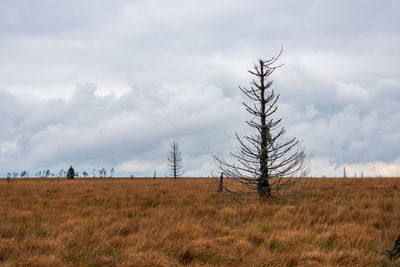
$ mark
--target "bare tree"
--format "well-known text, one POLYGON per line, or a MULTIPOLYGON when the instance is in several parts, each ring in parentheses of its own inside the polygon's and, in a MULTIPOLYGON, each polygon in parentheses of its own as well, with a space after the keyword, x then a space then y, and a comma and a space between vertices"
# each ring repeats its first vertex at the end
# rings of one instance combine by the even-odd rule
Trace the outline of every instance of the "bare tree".
POLYGON ((174 179, 183 175, 183 168, 182 153, 177 142, 176 143, 175 141, 171 143, 169 153, 167 157, 169 169, 168 174, 169 176, 174 177, 174 179))
POLYGON ((99 173, 99 177, 102 178, 106 177, 107 173, 107 172, 106 168, 102 168, 96 171, 99 173))
POLYGON ((235 137, 239 144, 238 151, 230 153, 233 163, 229 162, 221 156, 214 156, 215 162, 218 169, 225 174, 224 193, 236 199, 250 199, 256 196, 262 201, 290 196, 294 193, 295 186, 300 184, 300 178, 305 177, 309 162, 309 157, 300 146, 300 142, 296 138, 284 139, 285 128, 280 125, 281 119, 272 118, 278 108, 277 103, 279 96, 271 87, 273 82, 269 78, 276 68, 281 67, 275 63, 281 54, 282 49, 278 56, 267 60, 259 60, 249 72, 253 77, 250 88, 238 87, 250 101, 242 102, 247 112, 254 117, 245 123, 255 131, 251 134, 240 138, 236 132, 235 137))

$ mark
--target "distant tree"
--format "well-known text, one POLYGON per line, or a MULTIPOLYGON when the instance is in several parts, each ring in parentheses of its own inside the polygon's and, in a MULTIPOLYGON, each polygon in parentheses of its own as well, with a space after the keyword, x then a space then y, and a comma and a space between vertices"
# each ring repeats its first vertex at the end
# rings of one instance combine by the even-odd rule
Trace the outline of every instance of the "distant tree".
POLYGON ((11 174, 9 171, 7 174, 7 182, 9 183, 10 182, 11 174))
POLYGON ((306 177, 310 157, 300 146, 300 142, 295 138, 286 139, 284 135, 286 131, 284 127, 280 125, 281 119, 274 119, 274 113, 278 110, 277 102, 279 97, 271 87, 273 82, 270 77, 276 68, 281 67, 275 63, 281 54, 269 60, 259 60, 249 72, 253 77, 250 88, 238 87, 249 100, 243 103, 247 112, 251 115, 252 119, 246 122, 249 127, 254 129, 253 133, 242 138, 236 134, 239 148, 237 152, 231 153, 232 161, 228 161, 218 155, 214 157, 217 168, 225 174, 224 193, 238 200, 259 198, 262 202, 272 198, 288 197, 299 192, 301 179, 306 177))
POLYGON ((22 171, 20 175, 21 178, 25 178, 27 175, 27 171, 22 171))
POLYGON ((97 177, 96 176, 96 169, 93 169, 93 178, 97 177))
POLYGON ((19 174, 19 172, 13 172, 13 178, 17 178, 19 174))
POLYGON ((107 176, 107 172, 106 168, 102 168, 96 171, 99 173, 99 177, 103 178, 107 176))
POLYGON ((115 172, 114 168, 112 167, 110 171, 110 174, 111 178, 112 178, 115 172))
POLYGON ((45 174, 44 174, 47 179, 50 175, 51 177, 51 172, 48 168, 45 172, 45 174))
POLYGON ((74 179, 75 175, 75 171, 73 167, 71 166, 70 166, 67 172, 67 179, 74 179))
POLYGON ((85 171, 83 171, 82 175, 86 178, 88 175, 89 174, 85 171))
POLYGON ((183 168, 182 153, 177 142, 175 142, 175 141, 171 143, 169 153, 167 157, 169 169, 168 175, 174 178, 175 179, 182 176, 184 172, 183 173, 183 168))
POLYGON ((106 177, 107 173, 106 168, 102 168, 96 171, 99 173, 99 177, 103 178, 106 177))

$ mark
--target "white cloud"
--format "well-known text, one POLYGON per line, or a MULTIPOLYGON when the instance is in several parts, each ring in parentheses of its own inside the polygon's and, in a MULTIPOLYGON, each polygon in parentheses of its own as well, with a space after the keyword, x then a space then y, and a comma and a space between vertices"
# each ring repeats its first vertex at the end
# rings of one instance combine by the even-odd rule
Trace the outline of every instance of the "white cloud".
POLYGON ((358 177, 356 178, 365 177, 400 177, 400 157, 394 160, 389 162, 375 161, 364 163, 349 164, 345 164, 337 165, 334 159, 330 158, 316 158, 312 160, 312 167, 311 174, 312 176, 343 177, 345 172, 347 177, 358 177))
POLYGON ((157 167, 151 163, 151 162, 139 160, 133 160, 131 161, 126 161, 116 167, 116 170, 123 173, 135 173, 140 172, 138 173, 149 172, 157 167))

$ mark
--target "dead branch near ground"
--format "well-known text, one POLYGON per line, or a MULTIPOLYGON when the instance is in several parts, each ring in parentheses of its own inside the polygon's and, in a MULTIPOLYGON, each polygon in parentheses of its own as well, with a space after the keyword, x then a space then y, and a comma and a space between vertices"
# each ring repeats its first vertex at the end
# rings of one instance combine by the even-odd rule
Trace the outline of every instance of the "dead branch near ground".
POLYGON ((400 253, 400 234, 398 238, 395 242, 394 247, 390 250, 383 251, 375 250, 375 252, 385 255, 387 255, 390 259, 394 259, 398 257, 400 253))

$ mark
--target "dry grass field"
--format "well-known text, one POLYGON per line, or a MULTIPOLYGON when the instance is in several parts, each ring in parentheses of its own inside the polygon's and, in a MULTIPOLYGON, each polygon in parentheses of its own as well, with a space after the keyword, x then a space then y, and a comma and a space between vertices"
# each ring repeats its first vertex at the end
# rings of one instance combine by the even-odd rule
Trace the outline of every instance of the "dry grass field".
POLYGON ((400 179, 314 179, 311 186, 304 196, 284 203, 242 205, 215 193, 214 180, 200 179, 184 179, 175 181, 167 179, 131 180, 114 179, 102 180, 79 179, 71 180, 18 180, 8 184, 3 178, 0 184, 0 266, 214 266, 398 266, 399 261, 391 261, 373 250, 391 248, 400 233, 400 179))

